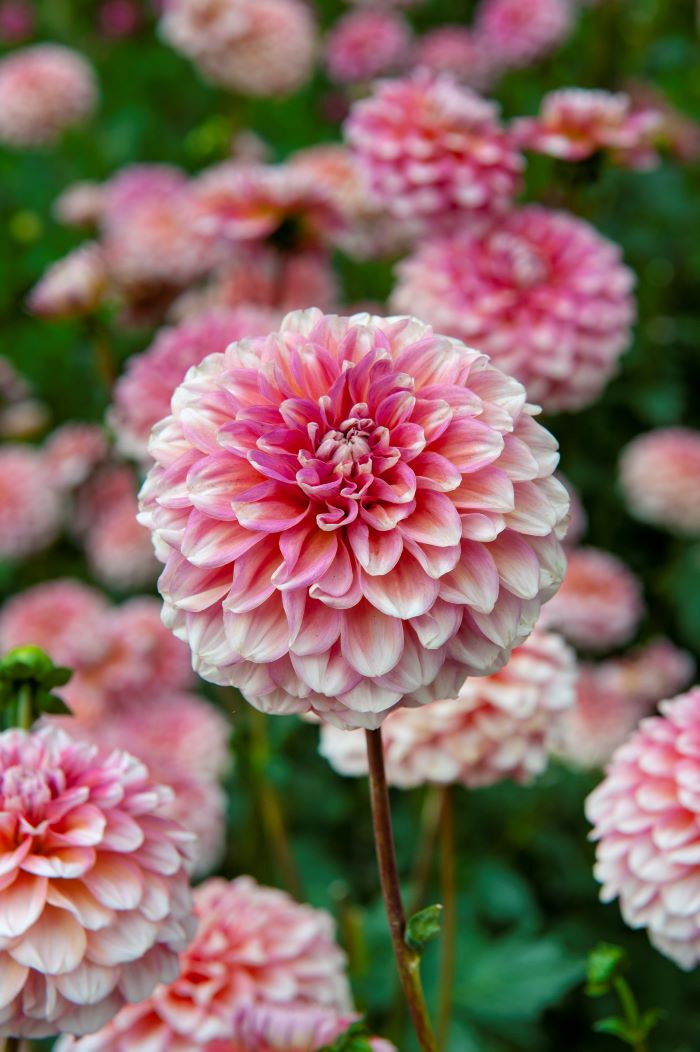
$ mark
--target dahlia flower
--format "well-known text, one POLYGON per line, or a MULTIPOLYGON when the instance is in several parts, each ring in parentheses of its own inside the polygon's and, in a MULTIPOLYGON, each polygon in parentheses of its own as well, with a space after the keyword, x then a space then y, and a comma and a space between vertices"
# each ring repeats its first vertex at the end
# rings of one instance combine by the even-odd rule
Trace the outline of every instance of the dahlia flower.
POLYGON ((254 706, 269 712, 315 711, 343 725, 376 727, 397 704, 454 697, 466 676, 493 673, 532 629, 542 602, 556 590, 564 571, 559 541, 568 505, 564 489, 551 475, 557 461, 556 442, 535 420, 520 385, 490 366, 486 357, 410 318, 326 317, 316 309, 288 314, 278 334, 236 343, 193 368, 172 398, 172 414, 155 428, 149 450, 155 461, 143 487, 141 521, 153 531, 156 554, 166 566, 159 580, 166 624, 191 647, 195 669, 210 682, 237 686, 254 706))
POLYGON ((27 302, 30 311, 39 316, 51 319, 62 319, 78 317, 94 312, 102 301, 108 285, 108 273, 101 247, 96 242, 88 242, 75 249, 59 260, 51 264, 35 287, 31 290, 27 302))
POLYGON ((696 688, 661 705, 662 716, 645 719, 633 737, 615 752, 604 779, 587 800, 586 815, 594 827, 590 837, 597 841, 595 875, 602 885, 601 899, 606 902, 618 899, 624 921, 633 928, 646 928, 653 946, 688 971, 700 962, 700 925, 698 907, 700 900, 700 798, 696 789, 700 772, 700 689, 696 688))
POLYGON ((631 734, 641 719, 649 714, 659 701, 687 687, 693 676, 695 666, 691 656, 664 639, 659 639, 620 658, 615 658, 596 664, 581 664, 575 706, 567 712, 556 728, 553 751, 569 762, 584 768, 600 767, 607 763, 613 753, 631 734))
POLYGON ((637 437, 624 448, 620 461, 620 483, 629 510, 637 519, 684 534, 700 535, 700 432, 684 427, 659 428, 637 437))
POLYGON ((130 214, 141 207, 163 199, 178 199, 186 189, 188 180, 185 172, 173 165, 155 164, 130 164, 121 169, 105 183, 99 184, 101 192, 101 202, 97 218, 102 221, 106 229, 113 227, 118 228, 128 221, 130 214))
POLYGON ((146 998, 160 981, 171 982, 178 973, 178 954, 184 950, 194 930, 187 876, 190 836, 163 814, 170 792, 152 781, 143 765, 124 752, 104 754, 52 727, 30 733, 14 729, 0 734, 0 812, 5 843, 0 918, 2 949, 0 956, 0 1034, 36 1038, 63 1032, 87 1034, 103 1026, 124 1004, 146 998))
POLYGON ((398 269, 398 282, 390 301, 396 311, 410 309, 439 330, 474 344, 488 354, 499 368, 516 376, 527 387, 528 397, 550 411, 577 410, 591 404, 600 394, 629 343, 635 308, 632 293, 634 277, 621 261, 619 249, 585 222, 567 214, 532 205, 516 210, 496 223, 425 241, 398 269))
POLYGON ((661 123, 660 116, 651 110, 633 112, 630 97, 623 92, 613 93, 607 91, 570 88, 553 91, 543 98, 539 115, 534 118, 522 118, 514 122, 513 134, 521 147, 568 161, 582 161, 602 150, 609 152, 613 160, 625 167, 647 169, 654 166, 659 160, 653 145, 653 138, 661 123))
MULTIPOLYGON (((419 785, 460 783, 472 787, 490 785, 508 778, 527 783, 544 770, 555 734, 565 712, 573 706, 575 699, 576 665, 574 654, 557 634, 536 630, 526 642, 516 649, 503 669, 490 676, 465 682, 457 698, 391 712, 382 729, 388 783, 405 789, 419 785)), ((322 726, 320 751, 339 773, 347 775, 366 774, 368 769, 365 738, 361 731, 350 732, 326 725, 322 726)))
POLYGON ((105 647, 103 633, 96 628, 107 615, 109 608, 106 598, 94 589, 76 580, 65 579, 44 582, 15 595, 0 610, 0 651, 4 652, 25 645, 36 645, 48 653, 56 664, 75 667, 91 664, 103 654, 105 647))
POLYGON ((414 62, 415 67, 424 67, 436 74, 449 74, 459 81, 478 91, 486 90, 493 81, 495 73, 494 62, 481 40, 473 30, 461 25, 442 25, 424 34, 416 43, 414 62))
POLYGON ((243 1009, 297 1007, 327 1008, 346 1015, 350 1007, 344 955, 335 942, 333 920, 323 911, 295 903, 285 892, 260 886, 250 877, 241 877, 229 883, 221 879, 208 880, 193 891, 199 930, 188 949, 181 956, 181 975, 172 983, 158 987, 148 999, 125 1008, 98 1034, 86 1041, 61 1043, 59 1052, 136 1052, 147 1039, 153 1048, 184 1052, 209 1049, 221 1041, 230 1051, 234 1018, 243 1009))
POLYGON ((632 82, 626 86, 631 98, 634 111, 638 116, 646 115, 650 120, 652 147, 669 155, 680 163, 689 164, 695 161, 700 155, 700 125, 691 118, 671 105, 663 93, 646 82, 632 82))
POLYGON ((288 95, 300 88, 311 76, 315 54, 316 27, 310 8, 301 0, 171 0, 161 20, 161 33, 168 43, 192 59, 207 78, 229 89, 253 96, 288 95))
POLYGON ((503 69, 527 66, 550 54, 566 39, 573 26, 573 5, 571 0, 481 0, 476 17, 475 30, 482 44, 493 56, 495 62, 503 69))
POLYGON ((409 25, 401 15, 390 11, 361 9, 349 13, 336 22, 328 34, 325 44, 325 62, 329 77, 333 81, 340 83, 352 83, 371 80, 378 76, 396 72, 403 68, 408 62, 411 45, 411 33, 409 25))
POLYGON ((97 101, 97 87, 93 69, 84 57, 77 52, 57 44, 39 44, 10 53, 0 60, 0 142, 17 147, 29 147, 53 143, 67 127, 82 122, 94 111, 97 101))
POLYGON ((104 432, 100 426, 86 423, 67 423, 54 430, 45 442, 44 449, 45 457, 55 483, 63 489, 72 490, 81 485, 88 479, 98 465, 106 459, 108 452, 108 443, 104 432))
POLYGON ((620 559, 608 552, 592 547, 581 547, 568 553, 568 564, 563 584, 556 597, 543 611, 541 624, 560 632, 573 644, 581 649, 596 651, 609 649, 627 643, 635 633, 644 612, 644 605, 639 581, 620 559))
POLYGON ((499 125, 497 105, 480 97, 447 74, 435 77, 422 68, 408 78, 379 82, 371 96, 354 104, 345 126, 346 137, 364 170, 370 187, 382 207, 402 219, 434 230, 435 222, 454 223, 455 217, 497 213, 507 210, 517 190, 523 161, 507 132, 499 125))
POLYGON ((105 195, 103 184, 88 180, 75 183, 67 187, 55 200, 53 206, 53 213, 56 219, 65 226, 88 226, 97 224, 102 213, 105 195))
POLYGON ((31 446, 16 444, 4 444, 0 449, 0 560, 17 560, 25 558, 45 548, 56 538, 60 530, 63 512, 62 494, 55 482, 46 459, 42 452, 31 446))

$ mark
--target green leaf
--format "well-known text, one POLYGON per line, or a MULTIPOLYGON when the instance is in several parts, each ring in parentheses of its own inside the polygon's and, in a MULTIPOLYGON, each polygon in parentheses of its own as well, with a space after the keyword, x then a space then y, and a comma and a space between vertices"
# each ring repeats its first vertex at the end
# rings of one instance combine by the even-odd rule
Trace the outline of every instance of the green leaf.
POLYGON ((593 1026, 594 1031, 615 1036, 627 1044, 634 1045, 638 1040, 640 1036, 637 1029, 619 1017, 609 1017, 604 1019, 596 1021, 593 1026))
POLYGON ((419 911, 410 918, 407 925, 405 936, 405 941, 410 948, 420 954, 427 943, 438 936, 441 930, 441 916, 443 908, 441 904, 434 904, 419 911))
POLYGON ((586 993, 592 996, 601 996, 609 991, 613 980, 620 972, 626 962, 626 954, 623 949, 612 944, 600 943, 590 952, 587 963, 587 982, 586 993))

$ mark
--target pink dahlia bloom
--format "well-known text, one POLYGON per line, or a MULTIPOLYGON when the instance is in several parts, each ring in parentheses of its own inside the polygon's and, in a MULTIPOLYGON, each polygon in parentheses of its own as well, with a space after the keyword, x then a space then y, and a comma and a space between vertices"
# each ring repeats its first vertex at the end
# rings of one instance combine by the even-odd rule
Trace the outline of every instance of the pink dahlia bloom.
MULTIPOLYGON (((282 1005, 267 1004, 262 1006, 257 1005, 242 1009, 237 1015, 234 1024, 234 1046, 237 1052, 315 1052, 323 1046, 330 1044, 345 1032, 356 1017, 343 1015, 326 1008, 302 1004, 282 1005)), ((378 1038, 371 1038, 370 1045, 372 1052, 398 1052, 391 1043, 378 1038)), ((230 1044, 216 1042, 210 1052, 231 1052, 230 1044)))
POLYGON ((695 666, 691 656, 664 639, 659 639, 620 658, 615 658, 596 664, 581 665, 575 705, 560 722, 556 731, 555 751, 566 760, 582 767, 601 767, 609 760, 613 752, 628 738, 642 718, 650 713, 659 701, 687 687, 693 677, 695 666))
POLYGON ((287 315, 278 334, 230 345, 224 355, 212 355, 191 371, 172 399, 172 415, 156 426, 150 450, 155 462, 142 491, 142 522, 153 531, 156 554, 166 565, 159 581, 166 623, 191 646, 195 668, 209 681, 238 686, 252 704, 267 712, 319 712, 343 725, 376 727, 394 706, 455 696, 465 676, 494 672, 532 629, 542 601, 554 593, 564 571, 559 541, 568 504, 563 487, 551 477, 557 458, 555 441, 534 419, 521 385, 490 366, 486 357, 410 318, 328 317, 315 309, 287 315))
POLYGON ((475 30, 484 47, 492 54, 495 62, 503 69, 523 67, 535 62, 549 54, 562 44, 572 29, 574 8, 572 0, 481 0, 477 13, 475 30))
POLYGON ((53 206, 53 213, 56 219, 61 223, 68 226, 84 226, 97 225, 103 210, 105 195, 103 184, 91 181, 81 181, 68 186, 56 199, 53 206))
POLYGON ((97 425, 85 423, 67 423, 56 429, 48 438, 44 446, 44 452, 50 470, 56 484, 65 490, 72 490, 86 482, 97 466, 106 459, 108 452, 108 443, 103 429, 97 425))
POLYGON ((80 53, 56 44, 39 44, 10 53, 0 60, 0 142, 17 147, 29 147, 53 143, 67 127, 82 122, 94 111, 97 101, 97 87, 93 69, 80 53))
POLYGON ((618 898, 624 921, 633 928, 646 928, 653 946, 688 971, 700 962, 700 923, 697 916, 700 899, 700 798, 696 789, 700 772, 700 689, 696 688, 661 705, 662 716, 644 720, 633 737, 614 754, 604 779, 587 800, 586 812, 594 828, 591 835, 597 842, 595 875, 602 885, 601 897, 606 903, 618 898))
POLYGON ((592 403, 600 394, 629 343, 635 311, 632 272, 622 264, 618 247, 601 236, 588 223, 567 214, 532 205, 514 211, 498 222, 423 242, 409 259, 398 265, 398 281, 390 302, 396 311, 409 309, 439 329, 473 344, 489 355, 498 367, 516 376, 526 386, 529 398, 549 411, 578 410, 592 403))
POLYGON ((478 91, 483 91, 491 85, 495 74, 494 62, 482 41, 471 29, 461 25, 442 25, 426 33, 417 41, 414 57, 415 66, 424 67, 436 74, 449 74, 459 81, 478 91))
POLYGON ((105 183, 101 184, 102 200, 99 215, 107 229, 111 227, 118 227, 128 220, 129 214, 137 210, 142 206, 164 198, 177 198, 187 185, 187 175, 177 167, 164 164, 134 164, 123 167, 105 183))
POLYGON ((327 36, 325 46, 325 63, 330 79, 338 83, 354 83, 373 79, 378 76, 396 72, 408 64, 411 45, 411 31, 409 25, 401 15, 390 11, 362 9, 349 13, 336 22, 327 36))
POLYGON ((518 187, 523 161, 506 130, 499 124, 497 105, 478 96, 446 74, 436 77, 421 69, 409 78, 379 82, 371 96, 354 104, 345 126, 346 139, 354 151, 380 204, 395 216, 432 230, 437 222, 454 223, 455 217, 502 212, 509 207, 518 187))
MULTIPOLYGON (((575 702, 576 664, 574 654, 557 634, 536 630, 527 642, 515 649, 505 668, 490 676, 465 682, 457 698, 393 712, 386 720, 382 730, 388 783, 403 788, 429 784, 459 783, 471 787, 490 785, 508 778, 521 782, 529 782, 546 768, 549 752, 565 713, 575 702)), ((361 731, 350 732, 325 724, 322 729, 320 751, 338 772, 345 775, 362 775, 368 772, 365 736, 361 731)))
POLYGON ((596 651, 609 649, 627 643, 635 633, 644 612, 644 605, 639 581, 620 559, 608 552, 592 547, 581 547, 568 553, 568 563, 564 582, 555 599, 542 613, 542 624, 561 632, 575 646, 582 649, 596 651))
POLYGON ((253 96, 287 95, 299 89, 311 76, 316 50, 316 26, 310 7, 301 0, 170 0, 161 21, 161 32, 169 43, 192 59, 207 78, 229 89, 253 96))
POLYGON ((640 119, 647 118, 650 122, 652 146, 684 164, 690 164, 700 156, 700 125, 686 114, 673 107, 661 91, 644 82, 633 82, 627 86, 635 113, 640 119))
POLYGON ((700 432, 681 427, 658 428, 637 437, 624 448, 620 462, 620 482, 628 508, 637 519, 681 533, 695 536, 700 534, 700 432))
POLYGON ((241 877, 229 883, 221 879, 211 879, 194 890, 198 930, 189 948, 182 954, 180 977, 168 985, 160 985, 148 999, 123 1009, 100 1033, 88 1041, 66 1042, 60 1046, 61 1052, 136 1052, 150 1042, 151 1047, 176 1052, 194 1052, 218 1047, 239 1050, 231 1041, 234 1021, 242 1009, 300 1007, 327 1008, 347 1015, 350 1007, 344 955, 335 943, 333 921, 326 912, 298 904, 282 891, 260 886, 250 877, 241 877))
POLYGON ((60 533, 64 508, 62 494, 53 477, 44 453, 29 445, 5 444, 0 449, 0 560, 16 560, 23 559, 47 547, 60 533))
POLYGON ((106 598, 94 589, 76 580, 63 579, 45 582, 16 595, 3 606, 0 615, 0 651, 5 651, 20 646, 33 644, 45 650, 56 664, 74 667, 90 663, 101 656, 105 648, 103 633, 95 628, 107 615, 109 608, 106 598))
POLYGON ((171 982, 178 973, 178 954, 184 950, 194 930, 187 876, 191 836, 164 815, 170 792, 152 781, 143 765, 127 753, 104 754, 52 727, 29 733, 13 729, 0 735, 0 818, 3 859, 1 909, 2 949, 0 953, 0 1034, 37 1038, 64 1032, 85 1035, 103 1026, 124 1004, 148 997, 159 982, 171 982))
POLYGON ((539 116, 532 118, 521 118, 514 123, 513 132, 520 147, 569 161, 583 161, 602 149, 610 153, 613 160, 625 167, 646 169, 655 165, 659 159, 653 147, 654 136, 660 125, 660 117, 651 110, 634 112, 630 97, 624 93, 612 93, 607 91, 570 88, 553 91, 543 98, 539 116))
POLYGON ((179 325, 161 330, 147 350, 129 359, 126 369, 114 388, 114 402, 110 417, 110 423, 116 435, 117 446, 121 453, 148 464, 148 442, 153 425, 169 414, 171 396, 191 366, 199 364, 208 354, 223 352, 229 343, 249 336, 263 336, 277 327, 279 314, 269 309, 243 306, 236 309, 214 309, 179 325))
POLYGON ((102 249, 96 242, 88 242, 73 250, 69 254, 50 265, 36 286, 32 289, 27 301, 28 309, 38 316, 51 319, 62 319, 78 317, 92 313, 99 307, 107 290, 108 282, 108 273, 102 249))

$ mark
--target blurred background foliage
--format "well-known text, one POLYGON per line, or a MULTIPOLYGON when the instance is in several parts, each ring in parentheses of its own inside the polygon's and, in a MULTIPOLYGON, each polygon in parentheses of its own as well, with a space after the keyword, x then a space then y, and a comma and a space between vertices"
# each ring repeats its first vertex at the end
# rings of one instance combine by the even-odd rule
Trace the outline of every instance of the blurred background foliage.
MULTIPOLYGON (((624 945, 631 959, 628 977, 643 1007, 662 1006, 666 1015, 651 1040, 652 1052, 697 1052, 700 1029, 700 974, 685 975, 649 947, 645 934, 626 930, 615 907, 599 906, 582 803, 597 777, 554 766, 530 789, 506 785, 470 793, 455 789, 458 901, 456 1014, 450 1052, 605 1052, 621 1046, 614 1037, 592 1033, 592 1022, 615 1008, 610 1002, 587 999, 583 990, 586 954, 600 939, 624 945)), ((204 84, 190 64, 157 40, 153 13, 145 8, 141 30, 125 40, 104 39, 97 30, 95 0, 36 0, 37 40, 57 40, 83 50, 98 67, 102 108, 87 128, 66 135, 57 150, 16 152, 0 149, 0 310, 3 354, 12 360, 50 410, 51 427, 66 420, 101 420, 109 398, 94 361, 90 332, 84 322, 44 323, 27 315, 24 297, 46 267, 81 239, 52 218, 52 203, 61 190, 78 179, 102 179, 133 161, 171 162, 192 171, 226 156, 234 133, 251 128, 270 144, 277 160, 305 145, 339 138, 338 101, 321 72, 302 92, 284 101, 244 101, 204 84)), ((525 196, 572 209, 619 243, 638 278, 639 319, 633 345, 600 402, 585 412, 546 420, 561 442, 563 469, 579 490, 590 521, 586 541, 618 553, 644 581, 648 612, 639 639, 663 632, 700 658, 700 547, 631 521, 615 488, 618 450, 634 435, 653 426, 680 423, 700 429, 700 170, 667 162, 648 174, 607 167, 572 167, 530 158, 525 196)), ((350 959, 356 998, 378 1029, 410 1052, 411 1038, 402 1032, 393 963, 377 883, 364 783, 335 777, 315 751, 317 730, 290 718, 267 719, 264 733, 243 701, 218 696, 234 718, 237 763, 230 782, 230 846, 228 871, 250 871, 263 881, 284 882, 260 827, 264 797, 256 789, 263 774, 280 793, 304 896, 336 914, 350 959)), ((700 40, 692 0, 607 0, 582 10, 575 33, 550 60, 504 78, 495 93, 507 117, 534 112, 544 92, 562 86, 621 88, 633 80, 652 83, 686 114, 700 121, 700 40)), ((408 894, 431 801, 429 792, 394 793, 398 852, 408 894)), ((39 580, 70 574, 86 576, 81 554, 67 542, 19 568, 0 567, 0 586, 5 596, 39 580)), ((360 264, 338 258, 346 302, 384 299, 392 284, 391 263, 360 264)), ((417 29, 471 20, 469 0, 430 0, 407 14, 417 29)), ((112 332, 119 359, 148 345, 151 332, 112 332)), ((429 994, 436 996, 438 946, 432 943, 424 957, 429 994)), ((329 26, 342 11, 338 0, 318 0, 321 21, 329 26)), ((438 864, 434 864, 420 904, 440 899, 438 864)))

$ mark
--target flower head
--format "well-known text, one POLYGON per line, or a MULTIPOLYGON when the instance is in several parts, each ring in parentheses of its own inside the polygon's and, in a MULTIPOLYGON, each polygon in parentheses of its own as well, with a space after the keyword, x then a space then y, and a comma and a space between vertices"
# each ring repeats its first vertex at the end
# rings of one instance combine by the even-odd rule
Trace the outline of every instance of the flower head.
POLYGON ((621 262, 619 249, 585 222, 567 214, 532 205, 514 211, 500 221, 425 241, 398 269, 399 278, 391 300, 394 310, 410 309, 440 330, 479 346, 501 369, 516 376, 526 387, 529 398, 551 411, 580 409, 596 399, 615 370, 619 357, 628 346, 635 309, 632 294, 634 276, 621 262))
POLYGON ((636 518, 683 534, 700 535, 700 432, 681 427, 657 428, 637 437, 624 448, 620 462, 620 483, 629 509, 636 518))
POLYGON ((162 813, 170 792, 152 781, 145 767, 127 753, 104 754, 52 727, 32 733, 14 730, 0 734, 0 817, 3 857, 0 970, 0 1034, 38 1038, 60 1032, 87 1034, 104 1025, 124 1004, 147 997, 160 981, 172 981, 178 973, 178 958, 193 932, 187 875, 190 836, 162 813))
POLYGON ((317 711, 344 724, 373 727, 402 700, 417 702, 455 696, 465 676, 492 673, 531 629, 542 601, 554 592, 564 571, 558 539, 568 505, 563 487, 551 477, 557 458, 554 439, 536 423, 521 386, 490 366, 486 357, 410 318, 328 317, 314 310, 287 315, 279 333, 230 345, 224 354, 212 355, 191 371, 172 399, 172 414, 155 428, 150 449, 155 462, 142 491, 142 521, 152 529, 157 556, 166 564, 159 582, 166 623, 191 646, 196 670, 213 682, 237 685, 256 708, 275 712, 317 711))
POLYGON ((570 0, 481 0, 477 13, 475 28, 482 44, 493 56, 495 62, 503 69, 526 66, 546 56, 562 43, 572 28, 574 7, 570 0))
POLYGON ((97 103, 97 87, 93 69, 82 55, 68 48, 55 44, 38 44, 11 53, 0 60, 0 141, 13 146, 22 147, 50 144, 68 127, 82 121, 92 113, 97 103))
POLYGON ((55 539, 60 530, 63 513, 63 495, 52 475, 48 462, 42 452, 28 445, 6 444, 0 448, 0 559, 7 560, 23 559, 43 549, 55 539))
POLYGON ((634 928, 647 928, 652 945, 685 969, 693 968, 700 960, 700 924, 697 917, 700 901, 700 799, 697 788, 700 772, 700 688, 661 704, 662 716, 644 720, 634 736, 615 752, 604 779, 587 800, 587 817, 594 827, 591 836, 597 841, 595 875, 602 885, 601 899, 608 902, 618 898, 624 921, 634 928))
POLYGON ((53 477, 62 488, 72 490, 84 483, 100 463, 106 459, 108 451, 107 439, 101 427, 97 425, 84 423, 67 423, 56 429, 48 438, 44 447, 45 456, 53 477))
POLYGON ((414 58, 414 64, 419 67, 424 67, 436 74, 444 73, 449 74, 459 81, 478 91, 486 89, 493 79, 495 70, 492 57, 477 34, 472 29, 458 25, 442 25, 427 32, 417 41, 414 58))
POLYGON ((325 61, 330 79, 340 83, 351 83, 373 79, 378 76, 396 72, 407 64, 410 52, 411 40, 410 28, 404 18, 396 12, 380 10, 362 9, 349 13, 336 22, 329 33, 325 45, 325 61))
POLYGON ((51 265, 28 296, 28 306, 31 312, 39 316, 52 319, 61 319, 77 317, 94 312, 101 303, 108 286, 108 273, 101 247, 95 242, 89 242, 82 245, 51 265))

